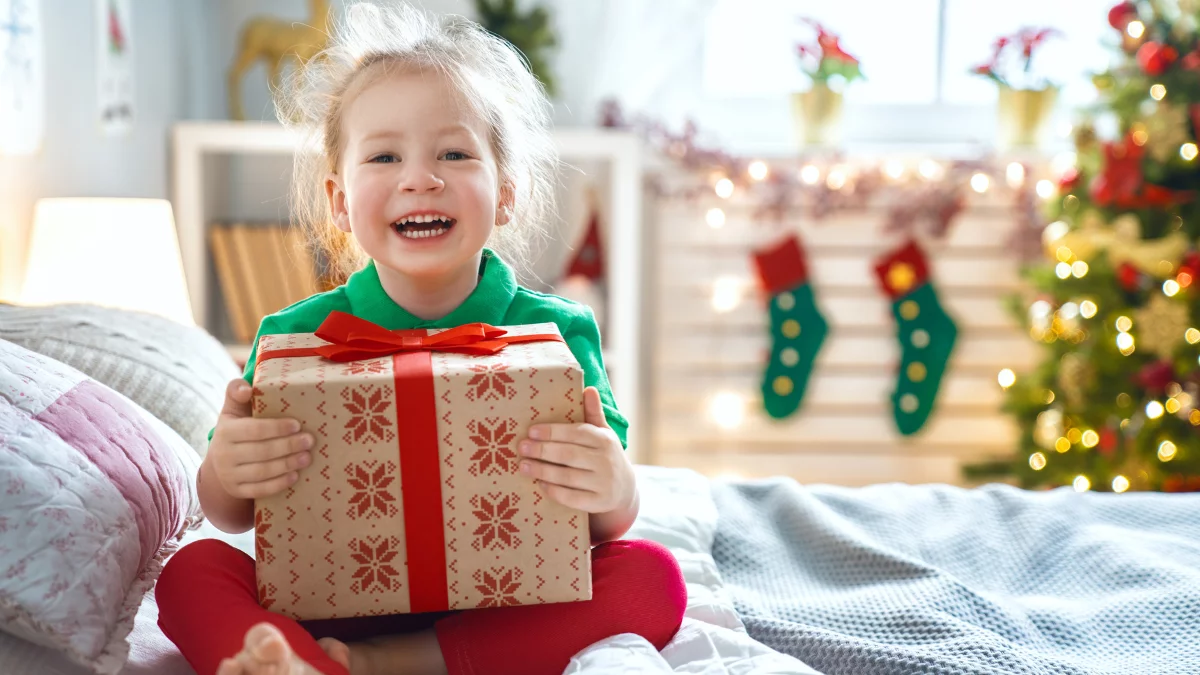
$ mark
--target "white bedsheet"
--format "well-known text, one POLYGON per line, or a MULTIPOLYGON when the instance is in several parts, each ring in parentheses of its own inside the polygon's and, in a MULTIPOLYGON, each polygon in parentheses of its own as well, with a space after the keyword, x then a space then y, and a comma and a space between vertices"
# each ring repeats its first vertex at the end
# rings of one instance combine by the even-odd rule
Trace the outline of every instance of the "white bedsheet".
MULTIPOLYGON (((705 478, 691 470, 637 466, 642 502, 640 517, 626 538, 649 538, 668 546, 680 562, 688 587, 688 606, 682 628, 661 654, 642 638, 631 634, 617 635, 589 647, 573 658, 564 675, 614 675, 618 673, 666 673, 760 675, 817 673, 801 662, 773 650, 749 637, 733 609, 710 553, 717 516, 705 478)), ((121 675, 195 675, 179 652, 157 627, 157 607, 151 592, 142 602, 132 634, 130 660, 121 675)), ((7 675, 83 675, 86 671, 53 653, 4 633, 0 633, 0 673, 7 675)), ((207 523, 189 535, 187 541, 208 537, 220 538, 252 555, 253 534, 227 535, 207 523)))

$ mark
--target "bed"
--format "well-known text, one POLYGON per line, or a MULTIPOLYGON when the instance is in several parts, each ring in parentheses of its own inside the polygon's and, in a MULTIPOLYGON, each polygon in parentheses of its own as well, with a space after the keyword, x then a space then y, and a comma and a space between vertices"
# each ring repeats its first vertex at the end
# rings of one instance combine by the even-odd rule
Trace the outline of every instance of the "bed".
MULTIPOLYGON (((970 490, 941 485, 880 485, 856 489, 798 483, 782 478, 755 481, 711 480, 687 469, 637 466, 644 507, 629 537, 650 538, 670 547, 684 571, 690 597, 682 628, 662 653, 635 635, 618 635, 589 647, 574 657, 566 672, 583 675, 618 673, 1200 673, 1200 495, 1074 493, 1069 490, 1029 492, 998 484, 970 490)), ((219 345, 198 331, 181 333, 142 317, 120 318, 81 311, 33 316, 0 306, 0 347, 7 340, 73 366, 135 399, 196 444, 217 412, 209 401, 235 369, 219 345)), ((156 627, 157 610, 152 589, 139 599, 120 675, 181 675, 193 672, 156 627)), ((0 673, 70 675, 90 672, 53 651, 0 631, 0 673)), ((202 522, 183 542, 215 536, 251 553, 251 535, 229 536, 202 522)))

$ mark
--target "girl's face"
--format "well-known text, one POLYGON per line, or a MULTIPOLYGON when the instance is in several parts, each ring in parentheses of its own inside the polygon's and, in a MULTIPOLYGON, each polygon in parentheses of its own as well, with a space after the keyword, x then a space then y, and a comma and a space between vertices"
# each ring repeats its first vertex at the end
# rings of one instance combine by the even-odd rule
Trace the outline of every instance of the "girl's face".
POLYGON ((364 87, 343 111, 343 152, 338 173, 327 176, 326 185, 335 225, 351 234, 376 264, 414 281, 439 280, 470 269, 471 274, 477 271, 478 257, 494 227, 509 222, 512 194, 501 187, 486 125, 472 113, 446 76, 430 71, 391 73, 364 87))

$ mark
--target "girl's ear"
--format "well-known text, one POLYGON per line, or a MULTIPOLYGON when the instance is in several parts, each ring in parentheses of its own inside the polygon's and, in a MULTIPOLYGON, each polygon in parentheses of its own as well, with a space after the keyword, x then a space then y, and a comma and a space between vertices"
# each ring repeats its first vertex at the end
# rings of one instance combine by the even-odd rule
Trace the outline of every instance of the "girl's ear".
POLYGON ((325 180, 325 189, 329 204, 331 217, 334 224, 338 229, 346 233, 351 233, 347 202, 341 177, 335 173, 328 173, 325 180))
POLYGON ((506 180, 501 183, 499 191, 499 200, 496 212, 496 226, 502 226, 507 224, 512 221, 515 197, 515 186, 509 181, 506 180))

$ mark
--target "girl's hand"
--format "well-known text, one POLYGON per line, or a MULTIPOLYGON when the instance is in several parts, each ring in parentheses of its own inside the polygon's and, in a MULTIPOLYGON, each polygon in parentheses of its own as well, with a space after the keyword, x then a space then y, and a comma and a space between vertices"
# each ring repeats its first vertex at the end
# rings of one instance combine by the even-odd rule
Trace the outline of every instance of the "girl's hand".
POLYGON ((205 459, 223 489, 231 496, 242 499, 254 499, 274 495, 288 488, 298 480, 298 471, 311 463, 310 449, 315 441, 309 433, 300 433, 300 423, 294 419, 261 419, 252 417, 250 408, 251 386, 244 380, 239 378, 229 382, 225 402, 205 459))
POLYGON ((581 424, 560 423, 535 425, 530 428, 530 438, 519 443, 519 451, 523 458, 520 465, 521 472, 534 478, 549 497, 564 505, 594 514, 632 508, 637 494, 635 473, 618 438, 606 421, 597 388, 587 387, 584 391, 585 422, 581 424))

